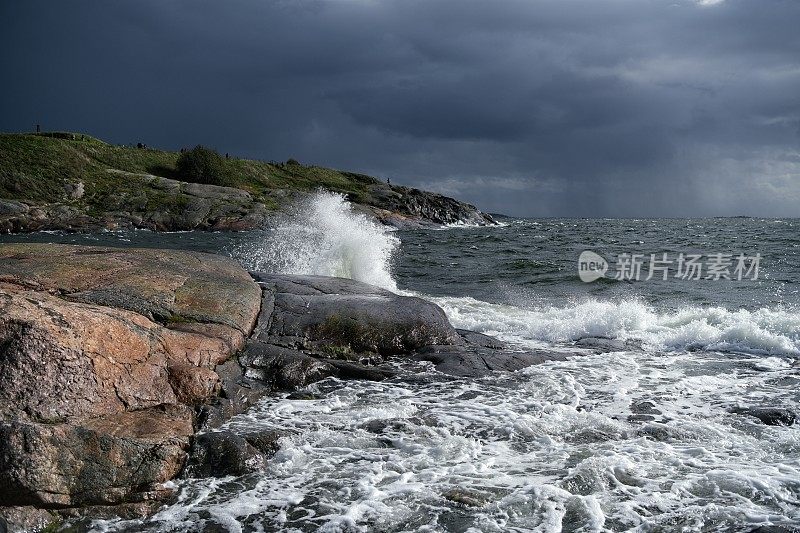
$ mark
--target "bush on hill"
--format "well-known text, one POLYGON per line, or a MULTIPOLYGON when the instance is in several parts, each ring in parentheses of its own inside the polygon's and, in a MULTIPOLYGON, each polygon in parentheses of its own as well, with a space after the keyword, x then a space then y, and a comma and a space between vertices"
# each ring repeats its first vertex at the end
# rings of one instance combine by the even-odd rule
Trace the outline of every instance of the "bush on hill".
POLYGON ((229 182, 226 171, 225 160, 215 150, 199 145, 194 148, 181 154, 176 163, 176 172, 178 179, 189 182, 205 184, 222 185, 227 185, 229 182))

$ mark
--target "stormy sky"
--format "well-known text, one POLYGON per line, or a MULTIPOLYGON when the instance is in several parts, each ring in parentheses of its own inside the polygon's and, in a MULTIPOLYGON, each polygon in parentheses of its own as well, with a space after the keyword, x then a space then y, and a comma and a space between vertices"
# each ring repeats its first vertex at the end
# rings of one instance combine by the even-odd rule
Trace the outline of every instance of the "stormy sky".
POLYGON ((800 216, 800 0, 357 0, 113 1, 28 1, 0 3, 0 131, 29 130, 38 122, 47 130, 83 131, 115 143, 145 142, 150 146, 175 149, 200 143, 243 157, 306 162, 362 172, 465 199, 485 210, 523 216, 800 216))

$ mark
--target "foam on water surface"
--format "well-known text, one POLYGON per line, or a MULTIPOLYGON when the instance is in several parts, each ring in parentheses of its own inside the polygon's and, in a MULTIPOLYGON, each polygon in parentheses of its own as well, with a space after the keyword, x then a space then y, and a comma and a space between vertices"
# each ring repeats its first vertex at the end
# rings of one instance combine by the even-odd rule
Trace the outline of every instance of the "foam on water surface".
POLYGON ((800 524, 800 437, 796 428, 764 426, 750 417, 730 413, 735 406, 760 404, 769 390, 769 400, 798 407, 797 377, 785 372, 755 369, 746 355, 738 359, 723 354, 614 352, 581 356, 477 380, 452 380, 430 371, 410 380, 397 379, 381 383, 327 380, 312 387, 321 400, 266 399, 248 414, 233 419, 227 427, 251 430, 256 427, 291 430, 266 472, 236 479, 183 481, 180 501, 144 524, 103 522, 97 526, 109 529, 179 530, 213 522, 234 530, 341 531, 505 531, 512 529, 539 531, 672 531, 676 529, 747 531, 762 523, 800 524))
POLYGON ((640 340, 650 349, 667 350, 699 350, 737 352, 793 358, 800 356, 800 312, 787 309, 728 310, 720 307, 687 307, 677 310, 658 310, 637 300, 610 301, 590 300, 562 307, 550 306, 530 309, 484 302, 467 297, 432 297, 446 312, 451 321, 457 326, 499 336, 508 340, 529 344, 541 341, 548 343, 562 343, 592 337, 625 340, 640 340))

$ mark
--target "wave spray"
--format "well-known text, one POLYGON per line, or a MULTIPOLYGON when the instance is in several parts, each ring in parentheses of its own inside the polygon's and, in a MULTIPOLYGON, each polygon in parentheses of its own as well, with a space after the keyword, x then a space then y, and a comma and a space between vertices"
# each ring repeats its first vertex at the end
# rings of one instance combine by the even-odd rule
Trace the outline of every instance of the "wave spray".
POLYGON ((250 269, 279 273, 333 276, 353 279, 393 291, 397 291, 396 283, 391 274, 392 259, 401 242, 388 228, 353 210, 342 194, 321 191, 312 195, 297 205, 294 213, 277 224, 264 241, 237 253, 250 269))

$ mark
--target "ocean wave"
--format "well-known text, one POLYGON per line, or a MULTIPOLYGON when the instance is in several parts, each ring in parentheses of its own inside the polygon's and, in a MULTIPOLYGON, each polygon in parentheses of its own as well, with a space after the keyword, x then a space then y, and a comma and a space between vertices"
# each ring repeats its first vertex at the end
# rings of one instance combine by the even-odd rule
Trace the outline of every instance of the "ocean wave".
POLYGON ((460 221, 453 223, 445 224, 431 229, 438 230, 460 229, 469 228, 497 228, 506 227, 510 225, 508 222, 497 221, 493 224, 484 224, 470 223, 462 221, 460 221))
POLYGON ((800 312, 787 309, 730 310, 720 307, 687 307, 677 310, 660 310, 639 301, 612 301, 590 300, 573 305, 532 309, 489 303, 467 297, 434 297, 434 301, 442 307, 456 327, 471 329, 494 335, 513 342, 539 341, 549 343, 565 343, 589 337, 642 341, 649 348, 664 350, 703 350, 793 357, 800 356, 800 312))
POLYGON ((233 252, 249 269, 291 274, 321 275, 348 278, 394 291, 398 288, 391 274, 391 260, 401 241, 388 228, 362 214, 354 212, 342 194, 321 191, 295 206, 294 212, 276 225, 260 243, 250 244, 233 252))

